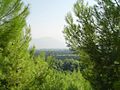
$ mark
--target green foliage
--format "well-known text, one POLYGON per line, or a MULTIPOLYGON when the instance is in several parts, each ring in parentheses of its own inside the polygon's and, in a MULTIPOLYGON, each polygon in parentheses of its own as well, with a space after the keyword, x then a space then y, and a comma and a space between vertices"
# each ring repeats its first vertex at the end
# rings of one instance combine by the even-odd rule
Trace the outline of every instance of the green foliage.
POLYGON ((48 64, 43 61, 42 61, 40 57, 35 57, 33 56, 34 50, 30 53, 28 51, 29 42, 31 38, 30 35, 30 29, 26 24, 26 18, 29 13, 27 5, 26 7, 21 0, 1 0, 0 3, 0 43, 0 90, 23 90, 28 88, 36 83, 35 80, 38 79, 42 84, 48 67, 48 64))
POLYGON ((66 20, 67 24, 64 29, 64 31, 66 42, 70 48, 80 55, 82 63, 85 67, 83 71, 82 72, 83 76, 90 82, 95 90, 114 90, 116 86, 120 85, 119 84, 120 76, 119 77, 120 71, 120 1, 118 0, 96 0, 97 4, 93 5, 94 6, 89 6, 82 1, 84 0, 78 0, 74 6, 74 14, 77 18, 76 17, 75 21, 70 13, 66 16, 66 20))
POLYGON ((26 24, 26 18, 29 13, 28 8, 28 6, 25 6, 21 0, 1 0, 0 3, 0 50, 0 90, 91 90, 91 88, 89 82, 85 80, 82 76, 80 72, 75 72, 71 73, 67 72, 65 73, 58 71, 54 70, 51 66, 53 65, 52 63, 54 60, 52 61, 50 57, 47 59, 50 59, 52 62, 48 61, 46 63, 45 60, 45 55, 44 53, 40 53, 39 57, 34 55, 35 47, 34 47, 30 50, 28 50, 29 44, 30 38, 31 40, 30 33, 30 29, 26 24))
POLYGON ((39 87, 40 90, 92 90, 92 88, 89 82, 83 78, 81 72, 79 70, 79 61, 77 60, 70 59, 66 60, 68 59, 64 60, 58 60, 51 56, 49 56, 48 58, 47 56, 46 62, 47 62, 49 66, 48 73, 46 77, 45 81, 42 86, 39 87))
POLYGON ((115 81, 117 82, 114 82, 113 86, 115 90, 119 90, 120 88, 120 81, 115 81))
POLYGON ((57 70, 50 70, 49 74, 46 78, 46 84, 45 82, 41 88, 40 86, 41 89, 39 90, 92 90, 90 85, 88 81, 85 80, 82 76, 80 72, 73 71, 75 72, 71 73, 67 72, 66 73, 55 71, 57 70))
POLYGON ((80 65, 81 62, 78 60, 72 59, 68 59, 60 60, 59 58, 59 60, 51 56, 48 56, 46 60, 46 61, 49 65, 50 68, 53 68, 59 71, 69 71, 73 72, 75 69, 76 71, 80 69, 81 66, 80 65))

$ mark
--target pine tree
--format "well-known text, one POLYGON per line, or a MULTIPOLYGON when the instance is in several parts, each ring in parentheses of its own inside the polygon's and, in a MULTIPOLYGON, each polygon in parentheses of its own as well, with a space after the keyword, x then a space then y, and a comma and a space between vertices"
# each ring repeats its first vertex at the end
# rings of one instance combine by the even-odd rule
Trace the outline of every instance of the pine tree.
POLYGON ((70 48, 80 55, 81 61, 84 63, 82 63, 85 67, 83 70, 83 75, 86 79, 90 81, 91 85, 93 86, 95 90, 113 90, 118 86, 120 85, 120 75, 119 77, 120 71, 120 1, 118 0, 95 0, 98 2, 94 5, 92 6, 88 6, 90 5, 84 3, 83 0, 78 0, 76 4, 74 6, 74 13, 77 18, 75 18, 76 21, 74 21, 74 19, 71 14, 69 13, 66 18, 67 25, 65 26, 64 31, 66 42, 70 48))
POLYGON ((23 90, 33 88, 35 88, 35 83, 37 82, 42 83, 44 80, 45 74, 46 68, 47 70, 47 65, 45 62, 41 61, 41 59, 37 57, 36 58, 32 58, 34 57, 33 53, 31 54, 30 54, 28 49, 29 45, 29 42, 31 38, 30 35, 30 29, 27 25, 26 22, 26 17, 28 16, 29 12, 28 6, 25 6, 23 2, 20 0, 0 0, 0 90, 23 90))

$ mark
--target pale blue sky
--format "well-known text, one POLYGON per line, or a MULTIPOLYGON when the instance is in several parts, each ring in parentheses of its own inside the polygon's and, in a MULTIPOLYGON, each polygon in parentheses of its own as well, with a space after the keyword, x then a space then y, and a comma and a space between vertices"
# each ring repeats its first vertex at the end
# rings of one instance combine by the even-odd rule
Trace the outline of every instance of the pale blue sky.
POLYGON ((28 19, 29 19, 28 21, 30 24, 32 31, 31 29, 32 37, 33 38, 50 37, 55 38, 59 40, 64 41, 63 33, 62 33, 64 25, 65 25, 65 19, 64 21, 65 16, 67 13, 67 12, 72 10, 73 4, 77 1, 75 0, 27 0, 30 4, 31 5, 30 8, 30 14, 28 19))
MULTIPOLYGON (((78 0, 25 0, 25 2, 30 3, 30 14, 28 18, 28 23, 30 24, 31 28, 31 30, 32 38, 36 38, 39 39, 37 38, 48 37, 54 38, 56 39, 64 42, 64 40, 63 33, 62 33, 65 23, 65 17, 67 13, 68 12, 73 10, 73 4, 78 0)), ((91 4, 93 0, 89 0, 90 2, 91 4)))

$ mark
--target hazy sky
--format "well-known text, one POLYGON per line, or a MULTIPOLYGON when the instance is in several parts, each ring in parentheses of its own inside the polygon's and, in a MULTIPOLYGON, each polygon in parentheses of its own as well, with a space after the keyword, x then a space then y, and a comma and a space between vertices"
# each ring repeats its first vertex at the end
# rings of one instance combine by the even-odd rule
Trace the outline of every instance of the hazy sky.
MULTIPOLYGON (((31 30, 32 38, 36 38, 39 39, 37 38, 48 37, 54 38, 56 39, 64 42, 64 40, 63 33, 62 33, 65 23, 65 17, 67 13, 68 12, 73 10, 73 4, 78 0, 26 0, 24 1, 30 4, 30 14, 28 18, 28 23, 30 24, 31 28, 31 30)), ((89 0, 91 4, 93 1, 93 0, 89 0)))
POLYGON ((27 0, 28 3, 30 3, 30 14, 28 18, 28 23, 30 23, 31 28, 32 38, 33 38, 50 37, 55 38, 59 40, 64 41, 63 33, 62 33, 64 25, 65 25, 65 19, 64 21, 65 16, 68 11, 71 11, 72 7, 76 0, 27 0))

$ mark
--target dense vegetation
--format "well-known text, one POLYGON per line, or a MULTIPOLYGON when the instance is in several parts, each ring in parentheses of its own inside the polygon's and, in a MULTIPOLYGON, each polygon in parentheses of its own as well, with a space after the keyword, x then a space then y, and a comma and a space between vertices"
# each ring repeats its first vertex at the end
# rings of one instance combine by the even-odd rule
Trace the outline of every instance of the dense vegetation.
POLYGON ((70 48, 76 52, 80 56, 82 63, 82 64, 86 66, 82 72, 83 77, 91 83, 92 87, 96 90, 119 90, 120 88, 120 0, 96 0, 96 4, 92 6, 88 6, 90 5, 84 3, 84 0, 78 0, 76 4, 74 6, 74 12, 73 12, 76 18, 73 18, 73 17, 69 12, 66 18, 67 25, 65 27, 64 32, 67 43, 70 48))
POLYGON ((29 13, 29 7, 24 5, 24 3, 20 0, 1 0, 0 3, 0 90, 80 90, 78 89, 87 90, 91 90, 90 84, 83 78, 80 72, 81 71, 77 72, 76 71, 72 72, 73 73, 67 72, 57 71, 57 69, 53 69, 53 64, 48 63, 49 59, 45 60, 45 56, 42 54, 35 56, 34 51, 35 51, 34 46, 29 52, 28 48, 29 46, 29 42, 31 38, 30 35, 30 29, 27 25, 26 22, 26 18, 29 13))
POLYGON ((24 5, 23 0, 0 0, 0 90, 119 90, 120 88, 120 52, 119 54, 120 46, 120 16, 120 4, 119 0, 97 0, 98 4, 91 6, 85 5, 82 0, 77 2, 74 6, 74 12, 76 17, 77 15, 77 19, 74 23, 71 13, 65 18, 68 24, 65 28, 64 32, 67 43, 71 50, 73 50, 77 55, 74 54, 69 52, 68 56, 70 55, 80 56, 80 58, 71 58, 65 57, 61 59, 54 56, 58 56, 63 57, 66 52, 58 52, 59 54, 56 52, 46 56, 42 51, 38 56, 35 52, 35 47, 29 50, 29 42, 31 39, 30 31, 30 27, 27 26, 26 19, 29 13, 29 6, 24 5))
POLYGON ((35 53, 35 55, 39 55, 39 53, 43 53, 43 55, 45 55, 46 59, 49 55, 50 56, 56 57, 54 58, 59 60, 70 59, 75 59, 79 60, 81 58, 79 56, 74 53, 75 52, 68 50, 70 49, 39 49, 41 50, 36 50, 35 53))

